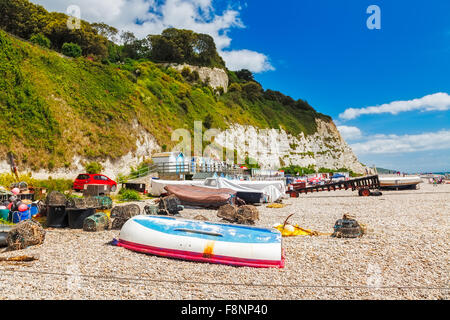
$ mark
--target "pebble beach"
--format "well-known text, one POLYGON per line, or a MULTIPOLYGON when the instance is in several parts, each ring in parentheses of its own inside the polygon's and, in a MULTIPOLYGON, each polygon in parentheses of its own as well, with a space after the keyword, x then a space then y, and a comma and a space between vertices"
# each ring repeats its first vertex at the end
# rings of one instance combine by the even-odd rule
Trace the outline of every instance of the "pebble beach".
MULTIPOLYGON (((447 300, 450 296, 449 240, 450 236, 450 184, 435 186, 423 183, 419 190, 384 191, 381 197, 359 197, 357 192, 343 191, 314 193, 284 200, 285 208, 269 208, 265 205, 258 207, 261 217, 256 226, 269 228, 278 223, 283 223, 288 215, 296 213, 288 222, 325 234, 332 234, 335 221, 348 213, 367 226, 367 234, 360 238, 352 239, 333 238, 329 235, 288 237, 282 239, 286 260, 284 269, 260 269, 191 262, 164 258, 137 253, 109 244, 120 234, 118 230, 90 233, 79 230, 68 230, 47 229, 45 244, 18 251, 0 253, 0 257, 11 257, 23 255, 36 256, 38 260, 31 262, 0 262, 0 300, 11 299, 54 299, 58 300, 75 299, 125 300, 132 299, 164 300, 247 299, 311 300, 320 299, 416 299, 447 300)), ((186 209, 181 212, 182 217, 191 218, 201 215, 214 222, 221 222, 216 210, 202 210, 186 209)))

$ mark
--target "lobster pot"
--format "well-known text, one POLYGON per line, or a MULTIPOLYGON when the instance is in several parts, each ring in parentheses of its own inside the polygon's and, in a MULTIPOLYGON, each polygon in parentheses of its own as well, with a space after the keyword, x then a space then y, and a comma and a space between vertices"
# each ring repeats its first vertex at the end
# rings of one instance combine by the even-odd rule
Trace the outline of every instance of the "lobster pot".
POLYGON ((68 219, 68 225, 70 229, 83 229, 84 220, 90 216, 94 215, 95 213, 95 208, 77 209, 70 208, 70 209, 65 210, 67 211, 68 219))
POLYGON ((111 187, 107 185, 97 185, 92 184, 88 185, 85 185, 85 189, 83 191, 83 196, 86 197, 93 197, 109 195, 111 192, 111 187))
POLYGON ((108 230, 110 225, 110 218, 104 213, 97 213, 85 219, 83 225, 83 229, 84 231, 93 232, 108 230))
POLYGON ((47 217, 47 227, 54 228, 64 228, 68 227, 68 216, 66 210, 66 206, 50 206, 52 205, 48 206, 47 217))
POLYGON ((154 205, 149 205, 145 206, 144 210, 146 215, 158 215, 159 209, 159 207, 154 205))
POLYGON ((97 196, 99 197, 94 197, 97 199, 98 203, 98 208, 102 210, 105 210, 112 209, 113 205, 113 202, 111 198, 107 196, 97 196))
POLYGON ((25 194, 19 194, 17 195, 18 199, 23 200, 21 201, 26 200, 34 201, 34 193, 29 193, 25 194))
POLYGON ((51 206, 66 206, 67 199, 66 199, 65 195, 57 191, 51 191, 47 196, 45 201, 46 205, 51 206))
POLYGON ((170 196, 162 198, 159 203, 159 207, 158 214, 165 215, 175 215, 179 213, 180 210, 181 212, 184 208, 181 204, 180 200, 174 195, 170 195, 170 196))
POLYGON ((342 238, 355 238, 360 237, 363 235, 363 231, 361 227, 357 221, 353 219, 340 219, 335 222, 333 237, 342 238))
POLYGON ((8 193, 10 192, 6 193, 0 193, 0 200, 1 202, 5 202, 9 200, 9 199, 12 195, 12 193, 8 193))

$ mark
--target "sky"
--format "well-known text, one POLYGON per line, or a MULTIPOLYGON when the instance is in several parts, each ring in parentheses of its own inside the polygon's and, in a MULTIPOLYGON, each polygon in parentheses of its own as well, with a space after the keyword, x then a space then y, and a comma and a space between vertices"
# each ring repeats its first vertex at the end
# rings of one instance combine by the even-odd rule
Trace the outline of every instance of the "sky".
POLYGON ((331 116, 344 138, 363 164, 408 172, 429 172, 450 171, 450 0, 369 0, 348 0, 344 1, 324 0, 249 0, 243 1, 227 0, 32 0, 51 11, 67 12, 69 5, 78 5, 81 10, 81 18, 91 22, 104 22, 123 30, 133 31, 138 37, 159 33, 167 27, 185 28, 213 36, 220 53, 230 70, 248 69, 255 73, 255 78, 266 89, 278 90, 294 98, 308 101, 317 111, 331 116))

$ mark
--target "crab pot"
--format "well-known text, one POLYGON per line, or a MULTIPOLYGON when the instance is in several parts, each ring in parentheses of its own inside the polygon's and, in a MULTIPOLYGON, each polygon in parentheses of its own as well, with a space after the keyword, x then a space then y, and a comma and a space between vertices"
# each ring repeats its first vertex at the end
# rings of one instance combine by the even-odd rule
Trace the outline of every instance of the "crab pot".
POLYGON ((159 207, 154 205, 148 205, 146 206, 145 206, 144 210, 146 215, 158 215, 159 207))
POLYGON ((68 224, 70 229, 83 229, 83 226, 85 219, 95 214, 95 208, 77 209, 75 209, 71 208, 66 210, 68 213, 68 224))
POLYGON ((68 215, 66 211, 66 207, 64 206, 48 206, 47 217, 47 227, 54 228, 65 228, 69 226, 68 219, 68 215))
POLYGON ((85 219, 83 225, 83 230, 86 231, 94 232, 99 231, 108 230, 110 225, 110 218, 104 213, 96 213, 96 214, 85 219))

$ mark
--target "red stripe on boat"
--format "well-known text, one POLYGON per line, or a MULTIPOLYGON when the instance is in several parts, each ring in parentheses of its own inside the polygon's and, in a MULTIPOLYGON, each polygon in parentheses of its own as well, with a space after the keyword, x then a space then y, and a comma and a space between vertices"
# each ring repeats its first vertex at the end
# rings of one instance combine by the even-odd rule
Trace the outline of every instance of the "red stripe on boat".
POLYGON ((116 245, 133 251, 135 251, 170 258, 175 258, 185 260, 222 264, 244 267, 269 268, 284 268, 285 262, 284 250, 282 250, 282 256, 281 260, 263 260, 239 258, 215 255, 206 258, 202 253, 191 252, 189 251, 161 248, 144 245, 134 243, 123 240, 120 240, 116 245))

